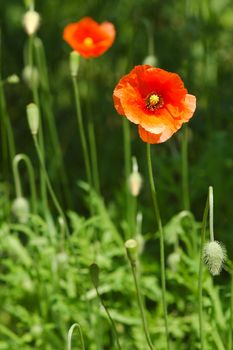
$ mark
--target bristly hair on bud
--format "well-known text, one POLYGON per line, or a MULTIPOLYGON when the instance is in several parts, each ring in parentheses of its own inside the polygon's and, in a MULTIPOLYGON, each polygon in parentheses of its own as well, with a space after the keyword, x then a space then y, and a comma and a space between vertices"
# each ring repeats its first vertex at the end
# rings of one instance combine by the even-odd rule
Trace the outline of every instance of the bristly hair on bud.
POLYGON ((31 102, 28 106, 27 104, 27 117, 30 130, 33 135, 36 135, 38 131, 39 127, 39 110, 36 104, 32 103, 31 102))
POLYGON ((27 34, 29 35, 33 35, 38 30, 40 23, 40 17, 39 13, 33 10, 29 10, 24 14, 23 21, 23 25, 27 34))
POLYGON ((207 266, 210 272, 213 276, 219 275, 222 269, 224 262, 226 258, 226 250, 224 246, 219 242, 214 240, 210 242, 206 243, 203 249, 203 259, 207 266))
POLYGON ((136 197, 139 195, 142 185, 142 177, 138 170, 138 165, 137 161, 135 157, 132 157, 133 169, 132 173, 130 175, 128 180, 130 192, 132 195, 132 196, 136 197))

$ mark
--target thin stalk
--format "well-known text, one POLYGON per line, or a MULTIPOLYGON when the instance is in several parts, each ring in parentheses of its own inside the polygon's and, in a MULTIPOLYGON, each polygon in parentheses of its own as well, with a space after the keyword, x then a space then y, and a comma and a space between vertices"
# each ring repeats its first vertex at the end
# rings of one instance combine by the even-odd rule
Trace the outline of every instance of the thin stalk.
POLYGON ((16 194, 17 197, 21 197, 23 195, 20 177, 19 170, 19 162, 23 160, 27 168, 29 180, 30 189, 32 201, 32 212, 36 214, 37 203, 37 199, 35 181, 35 177, 33 167, 29 158, 29 157, 24 154, 19 154, 14 157, 13 162, 13 172, 15 184, 16 194))
POLYGON ((228 350, 230 350, 232 349, 233 341, 233 272, 231 268, 231 288, 230 305, 230 319, 229 336, 229 341, 228 350))
POLYGON ((67 189, 64 194, 66 197, 67 203, 71 203, 71 199, 70 194, 68 190, 68 181, 65 170, 64 166, 63 157, 59 140, 54 114, 52 110, 52 100, 49 81, 48 74, 46 59, 43 44, 39 38, 35 38, 34 43, 36 61, 40 77, 41 85, 41 92, 42 96, 41 97, 43 101, 42 107, 44 111, 45 116, 47 120, 48 130, 53 150, 54 158, 54 162, 56 167, 56 171, 59 170, 61 177, 57 180, 62 182, 62 186, 67 189))
POLYGON ((147 322, 145 314, 144 305, 141 293, 138 279, 138 275, 135 261, 130 260, 130 263, 133 277, 135 286, 138 304, 141 316, 143 327, 144 332, 147 342, 148 345, 151 350, 155 350, 154 349, 152 342, 150 338, 150 334, 149 334, 147 322))
POLYGON ((77 117, 78 124, 79 128, 81 142, 83 153, 87 180, 90 187, 91 188, 92 181, 91 172, 90 161, 89 157, 87 144, 84 127, 83 124, 83 120, 81 108, 79 92, 77 80, 75 76, 72 76, 73 87, 74 89, 76 107, 77 117))
POLYGON ((4 83, 5 82, 0 81, 0 110, 2 115, 3 125, 6 131, 7 147, 9 151, 9 155, 11 160, 13 160, 14 157, 16 152, 15 149, 15 144, 14 140, 13 131, 9 116, 6 109, 6 104, 3 87, 4 83))
POLYGON ((91 100, 92 102, 91 95, 91 88, 93 83, 92 80, 92 76, 93 66, 92 61, 91 59, 87 68, 88 72, 88 95, 87 99, 88 115, 88 132, 90 151, 90 156, 92 169, 93 183, 95 189, 98 194, 100 194, 100 186, 99 171, 98 164, 97 149, 95 132, 95 128, 92 109, 91 108, 91 100))
POLYGON ((209 198, 208 196, 206 203, 204 212, 203 216, 201 234, 200 253, 199 266, 198 287, 198 295, 199 315, 199 326, 200 346, 200 350, 204 350, 205 343, 204 342, 204 333, 203 312, 203 287, 202 283, 203 277, 203 248, 205 240, 206 228, 209 209, 209 198))
MULTIPOLYGON (((88 131, 90 150, 91 162, 92 166, 93 184, 95 189, 98 194, 100 194, 100 187, 99 174, 98 165, 97 150, 96 141, 94 124, 92 120, 88 120, 88 131)), ((88 117, 92 119, 92 116, 90 116, 88 117)))
POLYGON ((53 189, 52 185, 48 176, 44 161, 40 148, 38 140, 36 135, 33 135, 33 139, 34 143, 37 153, 42 171, 49 191, 55 207, 56 208, 58 213, 62 218, 66 227, 66 231, 68 235, 69 231, 66 219, 60 204, 53 189))
POLYGON ((186 125, 185 124, 183 128, 182 141, 182 187, 183 205, 183 209, 186 210, 190 210, 190 203, 189 188, 188 169, 188 126, 186 125))
POLYGON ((211 186, 209 186, 209 220, 210 236, 210 240, 213 241, 214 241, 214 229, 213 225, 214 219, 213 221, 214 217, 214 212, 213 214, 214 206, 214 202, 213 191, 213 187, 211 186))
MULTIPOLYGON (((38 82, 35 82, 35 80, 32 76, 32 90, 33 102, 38 106, 40 117, 39 141, 41 155, 45 162, 44 149, 43 125, 41 118, 40 105, 38 89, 38 82)), ((49 211, 48 207, 47 190, 45 178, 43 174, 43 172, 41 168, 40 170, 40 185, 41 195, 44 213, 47 218, 48 216, 48 211, 49 211)), ((27 61, 27 63, 31 70, 31 74, 33 74, 34 62, 33 52, 34 38, 35 40, 34 35, 30 35, 28 39, 27 61)))
POLYGON ((131 153, 130 132, 130 126, 128 120, 124 117, 123 124, 123 132, 124 152, 124 160, 125 180, 126 200, 126 219, 128 223, 129 227, 128 237, 125 238, 128 238, 132 236, 132 228, 130 224, 132 215, 131 210, 131 196, 128 185, 128 182, 131 171, 131 153))
POLYGON ((165 325, 166 343, 166 349, 169 350, 169 341, 168 318, 167 314, 166 291, 166 283, 165 264, 164 241, 164 235, 162 223, 156 191, 154 179, 153 172, 151 157, 151 148, 149 143, 147 143, 147 159, 148 167, 149 179, 152 197, 154 209, 154 211, 157 223, 159 232, 160 246, 160 257, 161 273, 162 295, 162 300, 164 316, 165 325))
POLYGON ((72 336, 75 328, 77 328, 79 334, 81 345, 81 349, 84 350, 85 350, 85 346, 83 337, 81 328, 79 324, 78 323, 74 323, 70 328, 68 332, 67 341, 67 350, 71 350, 72 348, 72 336))
POLYGON ((101 303, 108 317, 110 324, 111 324, 114 335, 116 342, 118 350, 121 350, 122 349, 119 341, 117 332, 116 328, 115 323, 110 314, 107 307, 102 299, 101 295, 100 295, 97 287, 95 285, 96 292, 101 303))

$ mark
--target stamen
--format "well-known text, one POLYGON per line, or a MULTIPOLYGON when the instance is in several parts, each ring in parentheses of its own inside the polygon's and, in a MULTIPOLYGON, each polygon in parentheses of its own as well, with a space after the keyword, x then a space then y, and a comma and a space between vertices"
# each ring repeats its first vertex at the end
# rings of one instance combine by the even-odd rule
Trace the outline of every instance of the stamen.
POLYGON ((145 103, 146 101, 146 106, 149 110, 154 111, 159 108, 161 108, 164 104, 164 102, 161 96, 156 93, 152 93, 146 98, 145 103))
POLYGON ((90 37, 86 37, 83 42, 85 46, 90 47, 93 45, 93 39, 90 37))

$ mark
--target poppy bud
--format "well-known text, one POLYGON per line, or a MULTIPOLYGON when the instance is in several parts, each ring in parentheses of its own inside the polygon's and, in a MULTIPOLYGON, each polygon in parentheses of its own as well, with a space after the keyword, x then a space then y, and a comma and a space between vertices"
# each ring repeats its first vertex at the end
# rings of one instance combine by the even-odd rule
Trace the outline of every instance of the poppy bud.
POLYGON ((220 243, 217 241, 212 241, 207 243, 204 247, 203 252, 203 259, 207 266, 210 272, 213 276, 218 275, 219 275, 222 269, 226 256, 226 250, 224 246, 220 243))
POLYGON ((130 239, 125 242, 125 246, 127 253, 127 255, 131 263, 135 264, 137 259, 138 251, 138 244, 136 240, 134 239, 130 239))
POLYGON ((22 224, 27 222, 28 220, 29 215, 30 211, 29 204, 26 198, 22 197, 18 197, 13 201, 12 208, 12 212, 17 220, 22 224))
POLYGON ((33 35, 37 30, 39 28, 40 22, 40 17, 39 13, 33 10, 29 10, 24 14, 23 21, 23 25, 27 34, 29 35, 33 35))
POLYGON ((147 55, 143 61, 143 65, 144 64, 156 67, 158 65, 158 61, 156 57, 157 56, 152 55, 148 55, 148 57, 147 55))
POLYGON ((138 166, 137 161, 135 157, 133 157, 133 171, 129 177, 129 188, 132 195, 132 196, 136 197, 139 195, 142 185, 142 177, 140 173, 138 171, 138 166))
POLYGON ((28 86, 29 88, 36 87, 39 85, 39 76, 37 68, 29 66, 26 66, 23 70, 22 75, 23 79, 28 86))
POLYGON ((181 258, 180 254, 177 252, 176 251, 172 252, 169 256, 168 255, 167 262, 169 266, 173 272, 177 271, 177 268, 180 262, 181 258))
POLYGON ((39 111, 37 105, 33 103, 30 103, 27 107, 27 117, 30 130, 33 135, 36 135, 38 131, 39 127, 39 111))
POLYGON ((79 64, 80 56, 76 51, 72 51, 70 54, 70 68, 71 76, 76 77, 78 73, 79 68, 79 64))
POLYGON ((16 74, 14 74, 12 75, 8 77, 7 76, 6 82, 10 84, 15 84, 19 83, 20 79, 19 78, 16 74))

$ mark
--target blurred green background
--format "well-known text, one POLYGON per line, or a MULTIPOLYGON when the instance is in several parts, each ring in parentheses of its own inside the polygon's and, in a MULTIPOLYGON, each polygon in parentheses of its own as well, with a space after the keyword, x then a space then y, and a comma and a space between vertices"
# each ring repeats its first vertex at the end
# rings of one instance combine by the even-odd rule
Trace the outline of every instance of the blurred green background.
MULTIPOLYGON (((138 64, 143 62, 153 48, 158 67, 180 74, 189 92, 197 96, 197 110, 190 123, 189 158, 190 190, 192 209, 197 219, 201 218, 208 186, 213 184, 215 196, 215 216, 216 238, 224 242, 228 248, 228 253, 232 256, 233 208, 232 194, 233 190, 233 144, 232 140, 233 126, 232 88, 233 80, 232 68, 233 56, 233 9, 231 0, 182 0, 178 1, 112 0, 108 1, 92 0, 81 1, 41 0, 36 3, 36 9, 41 15, 41 24, 38 34, 44 44, 53 99, 53 107, 69 180, 69 186, 74 198, 73 208, 85 212, 85 207, 81 199, 76 180, 84 178, 83 163, 75 114, 74 100, 68 63, 70 49, 62 38, 63 29, 68 23, 77 21, 87 14, 99 22, 107 20, 115 24, 117 33, 116 40, 112 48, 102 56, 93 60, 91 73, 92 85, 89 101, 86 100, 89 62, 81 61, 79 77, 84 117, 90 101, 95 122, 102 192, 108 203, 114 202, 124 215, 125 206, 122 194, 124 184, 122 118, 116 114, 112 100, 112 92, 120 77, 138 64)), ((182 208, 181 197, 181 131, 165 144, 153 146, 154 159, 163 219, 167 220, 182 208)), ((22 19, 25 9, 23 1, 16 0, 0 1, 1 50, 1 73, 3 78, 15 73, 21 77, 24 66, 24 53, 27 36, 22 27, 22 19)), ((35 154, 26 120, 25 107, 31 100, 31 92, 22 78, 18 85, 7 85, 5 89, 8 109, 14 131, 17 152, 25 152, 35 159, 35 154)), ((144 231, 153 223, 150 196, 148 191, 145 146, 138 136, 136 127, 131 125, 132 154, 137 157, 140 170, 144 178, 144 186, 141 197, 140 207, 144 215, 144 231)), ((48 168, 53 154, 45 126, 45 139, 48 168)), ((9 179, 1 179, 12 183, 11 194, 13 198, 14 191, 12 180, 9 174, 9 179)), ((52 179, 56 181, 57 174, 50 171, 52 179)))

